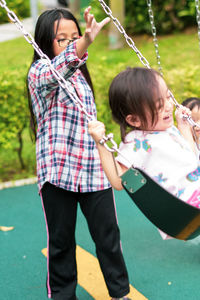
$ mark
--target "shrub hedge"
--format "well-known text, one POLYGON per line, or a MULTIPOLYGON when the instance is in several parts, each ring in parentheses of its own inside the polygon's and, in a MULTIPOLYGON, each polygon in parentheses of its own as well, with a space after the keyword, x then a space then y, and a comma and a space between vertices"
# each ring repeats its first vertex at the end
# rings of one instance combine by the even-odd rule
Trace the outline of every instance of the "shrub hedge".
MULTIPOLYGON (((15 13, 19 19, 21 18, 25 18, 30 16, 30 0, 6 0, 7 5, 9 9, 15 13)), ((9 21, 6 11, 6 10, 0 7, 0 24, 6 23, 10 22, 9 21)))
MULTIPOLYGON (((176 31, 180 31, 186 28, 191 26, 196 25, 196 15, 195 0, 153 0, 151 1, 157 32, 159 34, 167 34, 176 31)), ((149 19, 147 1, 141 0, 124 0, 125 6, 125 26, 127 31, 131 34, 151 33, 151 29, 149 19)), ((102 9, 100 3, 96 0, 91 0, 91 3, 93 12, 97 18, 101 19, 106 16, 102 9)), ((108 4, 109 0, 104 1, 108 4)))

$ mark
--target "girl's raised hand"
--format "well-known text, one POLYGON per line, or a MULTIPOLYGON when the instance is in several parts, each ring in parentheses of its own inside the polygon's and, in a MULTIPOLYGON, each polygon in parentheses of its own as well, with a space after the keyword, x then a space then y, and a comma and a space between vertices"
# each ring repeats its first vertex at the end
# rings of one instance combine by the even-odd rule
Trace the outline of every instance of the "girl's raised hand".
POLYGON ((109 19, 111 18, 107 17, 100 22, 96 22, 95 18, 93 14, 90 14, 91 9, 90 5, 89 7, 85 9, 84 13, 84 17, 86 24, 86 29, 84 34, 86 39, 87 39, 89 43, 91 43, 93 42, 95 38, 103 27, 104 26, 111 20, 109 19))

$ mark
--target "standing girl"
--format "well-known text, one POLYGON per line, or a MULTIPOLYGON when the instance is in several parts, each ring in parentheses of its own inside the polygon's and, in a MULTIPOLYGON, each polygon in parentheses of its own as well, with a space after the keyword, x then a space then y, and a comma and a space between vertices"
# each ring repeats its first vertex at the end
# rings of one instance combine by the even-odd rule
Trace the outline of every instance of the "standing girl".
POLYGON ((89 123, 89 131, 96 143, 99 151, 103 167, 106 174, 113 187, 117 189, 122 189, 121 180, 116 171, 117 165, 118 172, 121 176, 132 165, 143 170, 163 187, 173 194, 192 205, 200 208, 200 173, 199 160, 189 123, 183 117, 184 114, 191 116, 190 110, 182 106, 176 111, 177 129, 174 125, 173 114, 173 104, 168 87, 162 77, 154 69, 138 68, 129 68, 122 72, 115 77, 110 87, 109 96, 110 105, 114 120, 120 125, 122 141, 119 148, 120 152, 116 159, 116 166, 115 165, 111 155, 104 146, 99 143, 105 134, 105 127, 103 123, 95 121, 89 123))
MULTIPOLYGON (((47 274, 47 285, 48 297, 57 300, 76 300, 77 271, 75 254, 76 250, 75 231, 78 202, 87 221, 90 232, 96 246, 96 252, 110 296, 114 299, 125 299, 129 291, 129 284, 127 272, 120 245, 120 236, 115 213, 112 189, 102 169, 97 149, 93 140, 87 131, 87 121, 84 113, 79 111, 67 92, 60 86, 45 61, 35 51, 33 59, 28 75, 28 89, 31 102, 30 107, 32 111, 32 121, 36 120, 37 128, 36 145, 38 185, 42 200, 47 228, 48 241, 47 274)), ((90 116, 96 117, 96 110, 91 79, 85 63, 88 55, 87 49, 104 25, 110 21, 108 17, 98 24, 90 12, 90 7, 85 10, 84 16, 86 23, 86 32, 82 35, 77 21, 71 13, 64 9, 54 9, 43 12, 37 22, 35 32, 35 40, 39 47, 51 60, 52 65, 66 80, 85 107, 90 116)))

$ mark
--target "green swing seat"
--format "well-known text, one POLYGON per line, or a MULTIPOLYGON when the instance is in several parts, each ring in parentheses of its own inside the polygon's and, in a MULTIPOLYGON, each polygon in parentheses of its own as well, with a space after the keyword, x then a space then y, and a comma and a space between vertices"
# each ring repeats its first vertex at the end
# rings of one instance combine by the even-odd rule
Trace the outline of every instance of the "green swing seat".
POLYGON ((184 240, 188 240, 192 239, 196 237, 200 234, 200 209, 197 208, 186 203, 180 199, 171 194, 157 183, 141 170, 137 168, 131 168, 121 176, 122 182, 123 187, 134 202, 142 212, 154 225, 167 234, 177 239, 184 240))

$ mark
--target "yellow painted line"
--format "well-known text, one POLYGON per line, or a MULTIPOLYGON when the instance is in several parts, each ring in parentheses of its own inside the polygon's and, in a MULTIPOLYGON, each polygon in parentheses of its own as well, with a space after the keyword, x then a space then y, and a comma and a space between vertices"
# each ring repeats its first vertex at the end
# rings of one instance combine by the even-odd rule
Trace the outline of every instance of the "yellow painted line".
POLYGON ((0 231, 9 231, 14 229, 13 225, 12 227, 3 226, 0 226, 0 231))
MULTIPOLYGON (((101 300, 110 299, 101 270, 99 264, 98 259, 91 254, 85 250, 78 246, 76 252, 77 256, 77 260, 78 280, 78 284, 92 296, 93 298, 97 300, 101 300)), ((131 299, 136 300, 149 300, 145 297, 131 285, 130 286, 130 292, 128 295, 131 299)), ((46 257, 47 255, 47 250, 46 248, 42 250, 42 252, 46 257)))

